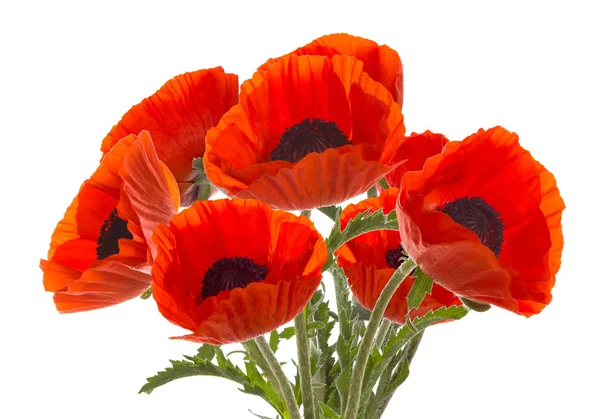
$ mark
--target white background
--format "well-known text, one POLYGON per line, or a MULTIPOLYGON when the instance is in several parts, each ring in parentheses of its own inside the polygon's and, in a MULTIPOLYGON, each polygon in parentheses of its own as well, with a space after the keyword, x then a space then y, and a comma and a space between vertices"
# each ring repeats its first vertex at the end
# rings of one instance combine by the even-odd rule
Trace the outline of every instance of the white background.
POLYGON ((567 206, 563 223, 566 244, 552 304, 541 314, 528 320, 496 308, 484 314, 472 313, 459 322, 429 328, 413 364, 411 375, 390 405, 386 418, 484 417, 489 418, 599 418, 598 301, 600 297, 598 208, 600 84, 598 13, 593 1, 527 2, 340 2, 298 0, 293 2, 166 2, 160 6, 149 2, 96 2, 2 2, 0 9, 0 150, 1 189, 0 418, 170 418, 250 418, 247 408, 266 415, 274 415, 263 401, 236 391, 236 385, 216 378, 187 378, 163 387, 149 396, 136 394, 146 377, 167 366, 167 360, 194 353, 197 345, 167 340, 182 331, 159 316, 154 302, 137 300, 101 311, 61 316, 55 310, 49 293, 43 292, 39 258, 45 256, 52 231, 81 184, 97 168, 101 140, 126 111, 178 73, 220 65, 246 80, 264 60, 286 53, 324 34, 345 31, 390 45, 400 53, 405 69, 405 121, 409 132, 430 129, 459 140, 481 127, 503 126, 520 134, 522 144, 555 174, 567 206))

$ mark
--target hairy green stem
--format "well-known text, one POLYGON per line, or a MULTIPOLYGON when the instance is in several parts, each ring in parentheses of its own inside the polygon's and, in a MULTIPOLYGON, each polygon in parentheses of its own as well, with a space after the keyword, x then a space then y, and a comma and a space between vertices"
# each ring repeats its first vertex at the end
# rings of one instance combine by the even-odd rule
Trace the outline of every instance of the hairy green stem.
POLYGON ((282 394, 279 383, 273 374, 266 359, 254 340, 250 340, 242 343, 250 358, 254 360, 259 368, 262 370, 268 382, 272 384, 274 389, 279 396, 282 397, 282 394))
POLYGON ((387 320, 388 319, 383 319, 380 328, 379 328, 375 342, 376 348, 381 349, 384 344, 385 341, 391 326, 391 321, 387 320))
POLYGON ((377 301, 373 310, 364 336, 360 344, 356 358, 355 366, 352 373, 348 398, 348 402, 345 410, 344 419, 356 419, 360 409, 360 405, 362 386, 368 359, 372 350, 377 331, 385 310, 394 293, 402 282, 416 266, 416 263, 410 259, 406 259, 400 266, 392 276, 382 291, 377 301))
MULTIPOLYGON (((407 359, 409 366, 415 355, 423 336, 424 330, 411 339, 404 350, 401 359, 396 364, 396 368, 393 372, 387 382, 393 382, 400 372, 404 359, 407 359)), ((380 419, 395 393, 396 389, 395 389, 382 398, 374 413, 373 419, 380 419)), ((377 400, 379 395, 375 396, 377 400)))
POLYGON ((259 336, 253 340, 257 345, 273 375, 279 384, 284 401, 290 414, 290 419, 301 419, 300 412, 295 397, 293 389, 280 364, 264 336, 259 336))
POLYGON ((306 321, 306 308, 299 315, 295 317, 294 322, 297 346, 298 358, 298 365, 300 380, 302 398, 302 402, 304 406, 304 419, 317 419, 314 402, 314 395, 312 385, 312 378, 310 360, 310 344, 307 332, 306 321))

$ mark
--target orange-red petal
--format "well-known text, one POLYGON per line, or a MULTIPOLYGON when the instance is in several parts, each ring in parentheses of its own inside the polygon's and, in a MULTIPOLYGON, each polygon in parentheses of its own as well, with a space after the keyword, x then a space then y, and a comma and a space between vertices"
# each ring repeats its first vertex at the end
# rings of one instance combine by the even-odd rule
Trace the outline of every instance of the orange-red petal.
POLYGON ((364 192, 397 165, 389 163, 403 139, 405 133, 401 111, 385 88, 371 79, 362 69, 362 63, 352 57, 339 55, 330 59, 320 56, 301 56, 291 55, 275 61, 242 85, 240 103, 226 113, 219 124, 208 133, 204 161, 207 176, 215 185, 238 197, 259 199, 278 208, 290 210, 298 210, 339 203, 364 192), (271 153, 279 143, 282 133, 289 128, 311 117, 334 123, 348 138, 350 144, 316 153, 309 153, 296 163, 271 159, 271 153))
POLYGON ((216 125, 225 112, 238 102, 238 77, 234 74, 225 73, 220 67, 181 74, 170 80, 155 93, 130 109, 112 129, 103 140, 101 149, 105 155, 121 138, 133 134, 137 135, 143 130, 149 131, 152 136, 158 157, 173 174, 182 187, 182 194, 190 188, 193 175, 192 162, 194 158, 203 156, 205 148, 205 135, 210 128, 216 125))
POLYGON ((422 170, 425 161, 430 157, 441 153, 445 145, 449 140, 442 134, 434 133, 428 130, 420 134, 414 133, 404 139, 390 163, 403 163, 384 177, 390 187, 400 187, 402 177, 406 172, 422 170))
POLYGON ((153 279, 153 294, 160 312, 170 321, 191 331, 184 339, 218 345, 247 340, 268 332, 293 319, 303 308, 319 285, 322 275, 321 270, 327 258, 327 250, 322 238, 307 218, 272 209, 257 200, 235 200, 199 201, 173 218, 169 226, 163 225, 156 229, 154 239, 158 247, 158 255, 152 271, 153 279), (248 258, 257 264, 265 266, 268 272, 263 280, 229 290, 223 290, 207 298, 202 297, 203 282, 206 272, 217 260, 236 257, 248 258))
POLYGON ((146 267, 152 260, 152 248, 148 246, 149 233, 161 222, 165 222, 176 213, 179 203, 175 179, 157 158, 149 132, 144 131, 138 136, 132 135, 124 138, 108 152, 90 179, 86 180, 53 233, 47 260, 41 260, 40 265, 43 271, 43 282, 46 290, 55 293, 56 308, 61 312, 73 312, 100 308, 119 303, 139 295, 151 284, 151 277, 146 267), (101 232, 114 210, 130 237, 119 236, 116 252, 99 258, 98 251, 101 232))
POLYGON ((449 142, 441 154, 428 159, 422 171, 407 173, 402 180, 402 191, 398 201, 398 214, 400 230, 407 252, 433 280, 458 295, 496 305, 526 316, 538 313, 551 301, 551 292, 559 266, 563 243, 560 220, 564 205, 552 175, 519 145, 517 135, 499 127, 485 131, 481 130, 461 142, 449 142), (500 214, 504 227, 504 240, 498 257, 487 247, 483 245, 476 234, 459 224, 439 209, 447 203, 463 197, 480 197, 500 214))
MULTIPOLYGON (((386 230, 379 230, 364 234, 353 239, 346 243, 335 252, 338 265, 343 269, 348 281, 351 291, 361 305, 369 310, 372 310, 383 289, 396 270, 388 266, 386 259, 387 252, 398 248, 401 244, 401 238, 398 231, 386 230)), ((380 196, 373 198, 369 198, 358 203, 347 206, 342 212, 340 219, 342 230, 346 227, 347 223, 358 214, 367 210, 375 211, 382 208, 385 215, 395 210, 399 189, 391 188, 382 192, 380 196)), ((426 296, 420 307, 411 312, 411 319, 425 314, 430 310, 434 310, 442 307, 462 304, 457 296, 434 283, 431 293, 426 296)), ((404 324, 407 311, 407 297, 414 280, 412 276, 403 281, 400 287, 394 294, 385 312, 384 317, 397 323, 404 324)))
MULTIPOLYGON (((392 93, 393 97, 401 107, 403 100, 403 67, 398 53, 386 45, 379 45, 371 40, 343 33, 337 33, 323 36, 296 50, 291 53, 297 55, 322 55, 330 58, 336 55, 347 55, 352 56, 364 63, 364 70, 371 78, 380 83, 392 93)), ((262 65, 261 69, 270 64, 272 59, 262 65)))

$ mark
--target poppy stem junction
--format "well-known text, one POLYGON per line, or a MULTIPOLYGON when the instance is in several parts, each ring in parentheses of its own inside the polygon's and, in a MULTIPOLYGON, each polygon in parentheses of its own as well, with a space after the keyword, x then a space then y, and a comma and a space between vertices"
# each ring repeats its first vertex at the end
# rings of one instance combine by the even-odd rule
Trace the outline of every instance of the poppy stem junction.
POLYGON ((278 360, 273 352, 264 336, 261 335, 255 338, 254 340, 265 359, 271 372, 278 382, 284 400, 290 414, 290 419, 301 419, 301 415, 295 398, 294 392, 288 379, 281 367, 278 360))
POLYGON ((306 320, 306 309, 294 318, 294 324, 296 337, 298 358, 298 367, 300 379, 302 402, 304 406, 304 419, 317 419, 314 403, 314 396, 311 377, 312 377, 309 353, 310 355, 310 344, 307 331, 306 320))
POLYGON ((374 307, 367 327, 363 338, 360 344, 350 382, 350 387, 348 395, 348 401, 345 412, 343 416, 346 419, 357 419, 360 408, 360 404, 363 381, 368 360, 371 353, 378 329, 384 314, 386 308, 395 292, 403 281, 417 265, 415 262, 407 258, 394 273, 382 291, 374 307))

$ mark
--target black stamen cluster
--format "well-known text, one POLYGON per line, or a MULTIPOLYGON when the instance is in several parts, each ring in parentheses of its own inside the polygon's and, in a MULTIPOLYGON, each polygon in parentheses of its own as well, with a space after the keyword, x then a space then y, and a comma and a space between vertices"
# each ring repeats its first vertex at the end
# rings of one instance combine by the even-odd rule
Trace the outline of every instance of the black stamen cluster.
POLYGON ((465 227, 474 232, 485 246, 492 250, 496 257, 499 257, 502 249, 504 224, 499 213, 493 208, 481 197, 464 197, 455 200, 444 205, 441 211, 448 215, 457 223, 465 227))
POLYGON ((258 265, 249 258, 234 256, 236 257, 222 258, 216 261, 207 271, 204 276, 201 294, 202 300, 217 295, 220 291, 231 290, 237 288, 245 288, 249 283, 263 281, 267 274, 267 268, 262 265, 258 265))
POLYGON ((271 160, 282 160, 294 163, 299 161, 308 154, 314 152, 321 153, 330 148, 335 148, 351 144, 347 137, 339 128, 335 122, 328 122, 322 119, 316 118, 307 118, 292 127, 287 128, 280 138, 280 142, 271 153, 271 160))
POLYGON ((111 211, 111 212, 108 218, 104 222, 100 231, 100 237, 98 238, 96 251, 97 259, 102 260, 107 258, 112 255, 118 254, 120 250, 119 247, 118 240, 122 238, 129 239, 133 239, 133 236, 127 228, 127 222, 119 217, 116 208, 111 211))

